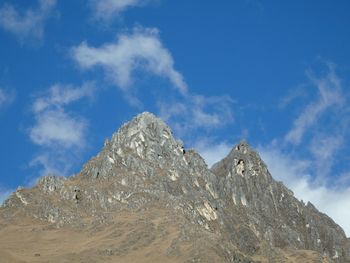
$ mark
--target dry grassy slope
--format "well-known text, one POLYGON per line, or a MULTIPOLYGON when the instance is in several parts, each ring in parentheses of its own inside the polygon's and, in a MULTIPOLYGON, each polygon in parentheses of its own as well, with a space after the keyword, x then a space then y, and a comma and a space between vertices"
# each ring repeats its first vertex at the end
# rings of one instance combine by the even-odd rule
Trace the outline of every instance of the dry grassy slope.
POLYGON ((175 216, 163 209, 151 209, 145 212, 121 212, 113 214, 113 223, 94 227, 93 225, 85 229, 81 229, 64 227, 59 229, 54 228, 52 224, 28 218, 15 219, 10 222, 2 220, 0 232, 0 262, 86 262, 185 262, 193 259, 196 253, 201 253, 202 261, 207 258, 209 262, 223 262, 204 240, 208 240, 212 238, 207 236, 198 237, 198 244, 192 241, 180 240, 180 229, 184 219, 175 216), (200 251, 195 248, 201 246, 200 251))
MULTIPOLYGON (((130 212, 125 211, 113 214, 113 223, 102 225, 91 226, 83 229, 63 227, 57 230, 53 225, 42 221, 19 217, 10 221, 0 220, 0 263, 39 262, 77 262, 81 263, 98 262, 196 262, 224 262, 224 258, 220 254, 216 248, 220 238, 211 233, 200 231, 189 240, 183 240, 180 235, 184 225, 188 223, 185 219, 177 216, 163 208, 154 208, 146 211, 130 212)), ((315 251, 287 251, 271 254, 266 251, 263 255, 256 256, 254 260, 262 262, 328 262, 320 257, 315 251)))

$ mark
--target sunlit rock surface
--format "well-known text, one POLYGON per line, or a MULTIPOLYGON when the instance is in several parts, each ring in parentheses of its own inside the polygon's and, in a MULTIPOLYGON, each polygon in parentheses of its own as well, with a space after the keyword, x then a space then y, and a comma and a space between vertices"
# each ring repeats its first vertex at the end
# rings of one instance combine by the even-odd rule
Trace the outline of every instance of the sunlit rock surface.
MULTIPOLYGON (((306 205, 295 198, 292 192, 281 183, 274 180, 258 154, 244 140, 234 147, 228 156, 209 169, 200 155, 194 150, 185 150, 182 142, 174 138, 170 129, 164 122, 146 111, 124 125, 107 141, 99 154, 84 165, 80 173, 68 178, 49 176, 41 178, 33 189, 18 189, 4 204, 0 211, 0 249, 5 235, 13 234, 25 222, 41 233, 35 235, 43 250, 51 254, 50 262, 62 262, 57 258, 65 258, 69 262, 92 262, 107 261, 130 262, 130 257, 135 262, 207 262, 350 262, 350 246, 343 230, 327 216, 321 213, 310 203, 306 205), (94 244, 83 242, 77 251, 72 251, 73 246, 59 250, 68 228, 73 239, 94 239, 94 244), (45 235, 53 234, 56 230, 56 252, 51 251, 45 241, 45 235), (113 239, 104 232, 113 228, 113 239)), ((17 243, 23 245, 22 253, 10 244, 0 251, 14 262, 27 258, 22 262, 47 262, 46 252, 37 253, 23 243, 20 237, 17 243)), ((23 230, 23 235, 35 234, 23 230)))

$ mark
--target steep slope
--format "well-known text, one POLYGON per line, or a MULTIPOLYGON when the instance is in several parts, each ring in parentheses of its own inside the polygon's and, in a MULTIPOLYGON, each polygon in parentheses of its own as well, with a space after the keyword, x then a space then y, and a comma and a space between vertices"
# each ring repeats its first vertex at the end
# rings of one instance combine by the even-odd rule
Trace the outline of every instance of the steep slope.
POLYGON ((242 215, 240 218, 245 220, 258 238, 268 241, 271 246, 280 248, 291 247, 297 249, 302 249, 315 250, 336 260, 342 261, 349 257, 350 253, 350 246, 343 230, 330 218, 326 215, 321 213, 310 203, 306 205, 293 196, 293 192, 286 188, 281 182, 277 182, 273 179, 264 163, 256 152, 250 148, 248 144, 243 141, 230 151, 228 156, 213 166, 211 170, 220 178, 220 189, 223 189, 221 197, 229 202, 231 197, 232 211, 238 209, 242 215))
POLYGON ((237 145, 226 158, 219 162, 210 170, 198 153, 193 150, 185 150, 181 141, 174 139, 170 127, 150 113, 142 113, 123 126, 105 144, 101 152, 87 163, 79 174, 66 178, 51 176, 43 177, 33 189, 19 189, 0 207, 0 255, 26 262, 97 262, 101 261, 136 262, 250 262, 296 262, 301 258, 314 262, 327 261, 347 262, 350 254, 348 242, 341 228, 325 215, 318 212, 311 204, 305 205, 294 198, 292 193, 280 183, 274 181, 259 156, 244 143, 237 145), (36 242, 37 246, 28 246, 28 242, 36 242), (12 240, 9 244, 8 237, 12 240))

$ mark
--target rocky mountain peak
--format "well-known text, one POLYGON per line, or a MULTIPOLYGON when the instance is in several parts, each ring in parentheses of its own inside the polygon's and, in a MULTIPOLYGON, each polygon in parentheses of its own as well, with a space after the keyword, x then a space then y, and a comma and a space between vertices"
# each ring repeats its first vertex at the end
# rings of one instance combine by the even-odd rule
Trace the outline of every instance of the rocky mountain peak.
POLYGON ((138 115, 129 122, 125 124, 113 135, 111 140, 105 144, 115 153, 122 156, 127 152, 135 153, 138 157, 152 160, 158 160, 166 157, 170 157, 171 152, 178 156, 184 153, 183 143, 173 137, 171 129, 160 119, 151 113, 145 112, 138 115))
POLYGON ((172 139, 174 140, 171 129, 167 126, 165 122, 153 114, 149 112, 143 112, 138 115, 128 122, 122 125, 122 127, 112 136, 111 143, 117 143, 120 141, 120 137, 124 137, 128 140, 132 140, 135 136, 135 135, 141 137, 145 136, 148 138, 142 138, 142 142, 147 140, 147 142, 152 141, 160 141, 165 138, 166 139, 172 139))
MULTIPOLYGON (((194 150, 185 150, 182 142, 174 138, 170 128, 160 119, 151 113, 147 112, 140 114, 120 128, 105 144, 101 152, 86 163, 80 173, 68 178, 49 176, 43 177, 33 189, 19 189, 8 199, 0 210, 0 218, 30 217, 46 222, 58 228, 67 226, 88 229, 92 224, 98 228, 113 224, 120 213, 141 214, 144 221, 144 211, 162 211, 170 216, 172 224, 165 224, 176 229, 173 239, 167 246, 166 257, 180 255, 183 244, 190 248, 191 260, 185 262, 198 262, 211 257, 211 253, 220 259, 207 262, 259 262, 262 257, 271 262, 284 262, 286 251, 312 250, 318 256, 337 262, 348 262, 350 258, 350 245, 341 228, 310 204, 306 205, 295 198, 292 192, 281 183, 275 181, 257 152, 244 140, 239 142, 226 157, 209 169, 200 155, 194 150)), ((120 255, 120 247, 108 248, 107 255, 120 255)), ((122 235, 129 238, 124 244, 129 244, 135 235, 134 227, 129 234, 122 235)), ((163 243, 162 235, 172 235, 163 231, 159 236, 159 243, 163 243)), ((155 231, 155 225, 148 222, 146 228, 155 231)), ((147 233, 138 237, 142 239, 154 234, 147 233)), ((157 224, 163 219, 160 215, 156 220, 157 224)), ((141 246, 147 246, 151 241, 147 240, 141 246)), ((105 250, 98 251, 103 254, 105 250)))
POLYGON ((94 177, 101 176, 110 176, 114 167, 123 167, 126 169, 136 170, 144 174, 153 174, 154 169, 160 169, 173 167, 175 169, 187 165, 186 157, 184 157, 185 151, 182 141, 175 139, 170 128, 162 120, 151 113, 147 112, 143 112, 122 126, 118 131, 113 134, 111 139, 107 139, 101 152, 84 167, 82 174, 94 177))
POLYGON ((114 133, 112 140, 118 135, 116 134, 121 134, 125 136, 125 137, 132 138, 135 134, 144 133, 154 137, 163 135, 162 132, 167 133, 171 133, 171 132, 170 128, 166 125, 164 121, 157 117, 153 114, 149 112, 144 112, 139 114, 130 121, 122 125, 122 126, 118 131, 115 135, 114 133))

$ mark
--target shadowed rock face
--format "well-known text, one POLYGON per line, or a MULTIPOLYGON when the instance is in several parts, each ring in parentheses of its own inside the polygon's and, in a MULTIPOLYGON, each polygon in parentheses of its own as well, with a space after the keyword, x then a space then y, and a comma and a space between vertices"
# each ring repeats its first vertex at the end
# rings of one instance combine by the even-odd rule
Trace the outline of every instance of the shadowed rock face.
MULTIPOLYGON (((150 247, 154 246, 157 236, 147 222, 151 211, 161 211, 173 218, 172 225, 176 228, 175 235, 160 258, 175 262, 196 262, 200 260, 204 262, 287 262, 298 257, 314 257, 317 262, 347 262, 350 258, 350 245, 342 229, 328 217, 320 212, 310 203, 306 205, 295 198, 292 192, 281 183, 274 181, 258 154, 243 141, 232 149, 229 155, 209 169, 200 155, 193 150, 185 150, 182 142, 174 138, 170 129, 164 122, 148 112, 139 115, 119 129, 105 144, 101 152, 84 166, 80 173, 68 178, 51 176, 43 177, 33 189, 18 189, 4 204, 0 211, 0 216, 4 222, 18 221, 19 218, 34 218, 57 228, 64 229, 71 226, 75 229, 102 229, 115 224, 116 216, 125 213, 132 213, 141 217, 145 226, 140 237, 140 245, 130 249, 119 243, 107 249, 97 250, 107 252, 103 256, 119 258, 126 255, 119 253, 122 248, 126 251, 142 251, 147 248, 148 255, 150 247)), ((125 240, 126 244, 138 244, 132 234, 135 230, 131 230, 125 240)))

